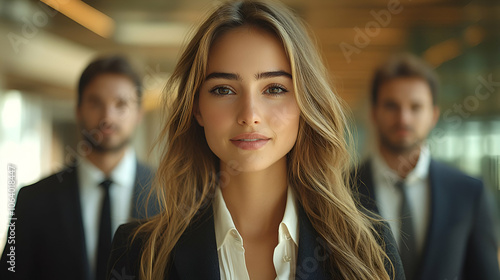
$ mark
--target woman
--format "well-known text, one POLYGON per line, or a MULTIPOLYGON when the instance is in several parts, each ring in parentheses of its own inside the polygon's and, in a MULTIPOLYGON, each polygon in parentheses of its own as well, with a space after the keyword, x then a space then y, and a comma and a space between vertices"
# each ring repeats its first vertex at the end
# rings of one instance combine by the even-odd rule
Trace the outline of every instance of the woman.
POLYGON ((346 138, 346 117, 340 102, 328 83, 327 72, 299 19, 283 6, 255 1, 238 1, 221 4, 204 22, 190 41, 166 87, 166 120, 161 135, 164 150, 155 182, 161 213, 149 221, 122 226, 116 233, 109 266, 111 275, 137 276, 141 279, 388 279, 402 275, 399 257, 384 234, 380 235, 376 231, 386 228, 357 209, 348 184, 349 160, 346 138))

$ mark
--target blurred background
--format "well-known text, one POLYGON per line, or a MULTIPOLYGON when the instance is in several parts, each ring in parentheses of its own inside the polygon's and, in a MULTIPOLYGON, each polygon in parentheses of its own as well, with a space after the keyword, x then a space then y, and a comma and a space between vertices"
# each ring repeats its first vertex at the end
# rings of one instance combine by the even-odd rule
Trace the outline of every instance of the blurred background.
MULTIPOLYGON (((32 183, 62 168, 77 151, 78 136, 75 122, 76 86, 81 72, 92 59, 99 55, 119 53, 128 56, 142 74, 145 88, 144 107, 146 114, 133 142, 139 158, 155 166, 158 159, 148 153, 158 130, 158 97, 179 56, 179 52, 194 28, 216 2, 197 0, 99 0, 0 0, 0 183, 0 244, 4 245, 7 219, 7 164, 16 165, 17 187, 32 183)), ((282 0, 303 18, 316 38, 338 92, 352 109, 357 129, 358 156, 363 157, 373 144, 373 133, 370 129, 369 112, 369 88, 374 68, 393 53, 404 51, 413 53, 423 58, 436 69, 441 81, 439 103, 442 115, 439 123, 428 140, 434 157, 449 163, 474 176, 482 178, 490 189, 493 197, 498 201, 500 194, 500 0, 306 0, 282 0)))

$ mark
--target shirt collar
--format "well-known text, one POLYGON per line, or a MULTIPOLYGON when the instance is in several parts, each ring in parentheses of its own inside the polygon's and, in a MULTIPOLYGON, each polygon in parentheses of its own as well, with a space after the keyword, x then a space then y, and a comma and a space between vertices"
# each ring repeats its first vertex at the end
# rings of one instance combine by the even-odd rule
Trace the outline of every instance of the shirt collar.
MULTIPOLYGON (((405 181, 410 182, 417 180, 426 180, 428 176, 429 168, 431 159, 430 154, 429 146, 425 144, 421 146, 418 162, 415 167, 406 177, 405 181)), ((375 149, 373 156, 373 162, 372 167, 374 176, 381 177, 385 180, 389 181, 394 182, 401 180, 399 176, 396 171, 392 170, 387 164, 381 155, 378 149, 375 149)))
MULTIPOLYGON (((288 232, 296 245, 298 246, 298 241, 299 235, 298 228, 299 230, 298 223, 298 215, 296 201, 292 189, 289 187, 287 191, 287 200, 284 214, 282 222, 280 223, 280 227, 284 226, 284 230, 288 232)), ((284 234, 280 234, 279 241, 280 242, 283 235, 284 234)))
POLYGON ((79 187, 83 189, 91 188, 99 185, 105 178, 104 173, 84 157, 79 157, 78 162, 78 171, 79 183, 80 181, 79 187))
MULTIPOLYGON (((237 231, 230 213, 226 205, 220 188, 216 188, 215 192, 216 192, 213 205, 214 205, 214 221, 217 245, 218 250, 224 243, 232 231, 237 231)), ((287 191, 287 200, 284 215, 279 228, 279 243, 284 238, 289 235, 298 247, 298 237, 299 235, 297 207, 292 189, 289 187, 287 191)))
POLYGON ((375 151, 373 154, 372 164, 373 174, 375 181, 389 182, 392 185, 396 182, 400 180, 400 178, 398 174, 388 166, 383 158, 380 153, 378 149, 375 149, 375 151))
POLYGON ((110 179, 116 184, 120 186, 129 188, 134 186, 134 182, 136 175, 136 158, 134 150, 129 148, 125 153, 124 156, 120 162, 112 171, 110 175, 110 179))
POLYGON ((227 238, 229 234, 232 230, 236 230, 233 220, 223 198, 220 188, 216 188, 216 195, 214 201, 214 212, 215 210, 214 219, 215 230, 216 236, 217 246, 218 250, 225 242, 226 237, 227 238))
MULTIPOLYGON (((127 149, 122 160, 118 164, 112 171, 109 177, 112 181, 114 186, 115 185, 126 187, 133 187, 136 174, 136 160, 135 153, 133 149, 127 149)), ((96 186, 106 179, 105 174, 87 159, 84 157, 79 157, 78 161, 79 163, 79 170, 78 170, 80 178, 86 182, 80 187, 85 187, 96 186)))
POLYGON ((431 160, 430 151, 428 145, 423 145, 420 152, 419 159, 416 166, 408 176, 408 179, 411 180, 419 179, 423 180, 427 178, 428 176, 430 165, 431 160))

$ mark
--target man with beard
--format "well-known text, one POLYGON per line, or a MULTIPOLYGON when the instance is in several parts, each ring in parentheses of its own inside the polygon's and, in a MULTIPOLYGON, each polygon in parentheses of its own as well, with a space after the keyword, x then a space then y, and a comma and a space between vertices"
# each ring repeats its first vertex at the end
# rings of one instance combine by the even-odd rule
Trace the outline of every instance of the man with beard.
POLYGON ((141 80, 126 59, 119 56, 112 56, 98 59, 89 64, 82 74, 78 86, 76 117, 81 135, 79 154, 69 167, 34 184, 21 189, 18 195, 15 210, 15 244, 7 244, 3 253, 0 266, 0 279, 106 279, 106 268, 111 246, 112 235, 120 224, 128 222, 132 218, 145 218, 147 214, 152 215, 156 209, 151 207, 146 211, 146 199, 152 174, 151 169, 138 162, 129 142, 142 117, 141 103, 142 89, 141 80))
POLYGON ((495 237, 491 210, 486 200, 486 190, 481 181, 468 176, 431 158, 426 140, 439 118, 439 109, 436 104, 437 86, 437 79, 431 69, 416 57, 409 55, 399 55, 391 58, 376 71, 372 85, 371 116, 378 139, 376 150, 371 157, 360 166, 356 179, 360 202, 367 209, 381 215, 383 219, 387 220, 397 241, 407 280, 458 279, 500 279, 498 261, 496 256, 497 244, 495 237))

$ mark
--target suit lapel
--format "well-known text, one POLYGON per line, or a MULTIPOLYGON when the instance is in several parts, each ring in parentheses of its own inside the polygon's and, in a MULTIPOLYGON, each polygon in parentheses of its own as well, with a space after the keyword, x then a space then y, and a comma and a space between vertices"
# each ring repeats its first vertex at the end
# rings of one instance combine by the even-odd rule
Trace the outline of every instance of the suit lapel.
MULTIPOLYGON (((439 223, 444 219, 444 209, 447 204, 443 201, 446 201, 446 197, 443 192, 442 186, 447 185, 443 181, 444 176, 439 176, 439 164, 433 160, 431 160, 429 171, 430 197, 430 209, 429 224, 426 236, 423 253, 420 259, 422 263, 419 266, 419 272, 429 271, 428 267, 435 263, 440 261, 433 258, 432 248, 439 248, 439 238, 438 233, 441 231, 439 223), (440 204, 436 202, 440 200, 440 204)), ((361 203, 369 210, 379 214, 378 209, 375 203, 375 198, 373 176, 371 169, 370 161, 366 161, 359 169, 359 177, 358 185, 361 203)), ((421 274, 415 279, 431 279, 433 275, 425 275, 421 274)))
POLYGON ((213 213, 212 205, 205 209, 194 217, 194 222, 186 230, 177 243, 174 249, 173 260, 173 265, 178 275, 178 279, 203 279, 212 280, 220 279, 220 273, 217 250, 213 213))
POLYGON ((359 200, 361 204, 368 210, 375 213, 379 214, 378 206, 377 208, 376 204, 374 186, 374 181, 371 166, 371 161, 367 160, 359 167, 357 177, 353 182, 356 182, 357 191, 359 195, 359 200))
MULTIPOLYGON (((434 259, 433 248, 439 248, 439 238, 438 233, 443 231, 440 228, 440 221, 445 220, 444 211, 447 206, 446 200, 447 200, 442 187, 446 185, 443 181, 444 176, 440 176, 439 165, 433 160, 431 160, 429 172, 430 196, 430 206, 431 204, 429 219, 429 224, 426 236, 423 254, 421 257, 420 271, 431 271, 428 267, 439 261, 434 259)), ((427 279, 432 278, 432 275, 420 275, 420 279, 427 279)))
MULTIPOLYGON (((173 260, 173 265, 179 279, 220 279, 220 272, 216 244, 213 211, 212 206, 210 206, 195 218, 195 220, 192 224, 181 237, 174 249, 173 260)), ((296 279, 313 279, 318 280, 325 279, 331 279, 325 268, 327 262, 332 256, 329 255, 301 206, 299 206, 299 240, 297 262, 296 279)))
POLYGON ((57 175, 60 182, 61 191, 57 193, 57 201, 53 205, 60 205, 59 213, 60 213, 61 220, 58 224, 61 226, 59 234, 67 242, 59 242, 63 246, 68 246, 64 251, 71 252, 71 256, 61 256, 74 258, 75 263, 81 263, 82 271, 75 271, 73 275, 82 275, 81 279, 89 279, 89 265, 87 255, 85 237, 81 209, 77 173, 76 167, 77 163, 75 165, 62 171, 57 175))
MULTIPOLYGON (((153 179, 153 174, 150 168, 136 161, 136 176, 134 185, 131 214, 131 217, 135 219, 142 219, 153 216, 158 213, 158 208, 151 203, 147 203, 152 179, 153 179)), ((151 202, 155 202, 152 198, 151 202)))
POLYGON ((328 260, 332 257, 325 251, 325 247, 322 243, 322 241, 318 236, 302 207, 298 205, 299 231, 299 239, 297 260, 296 267, 296 279, 333 279, 327 273, 325 268, 328 264, 328 260))

